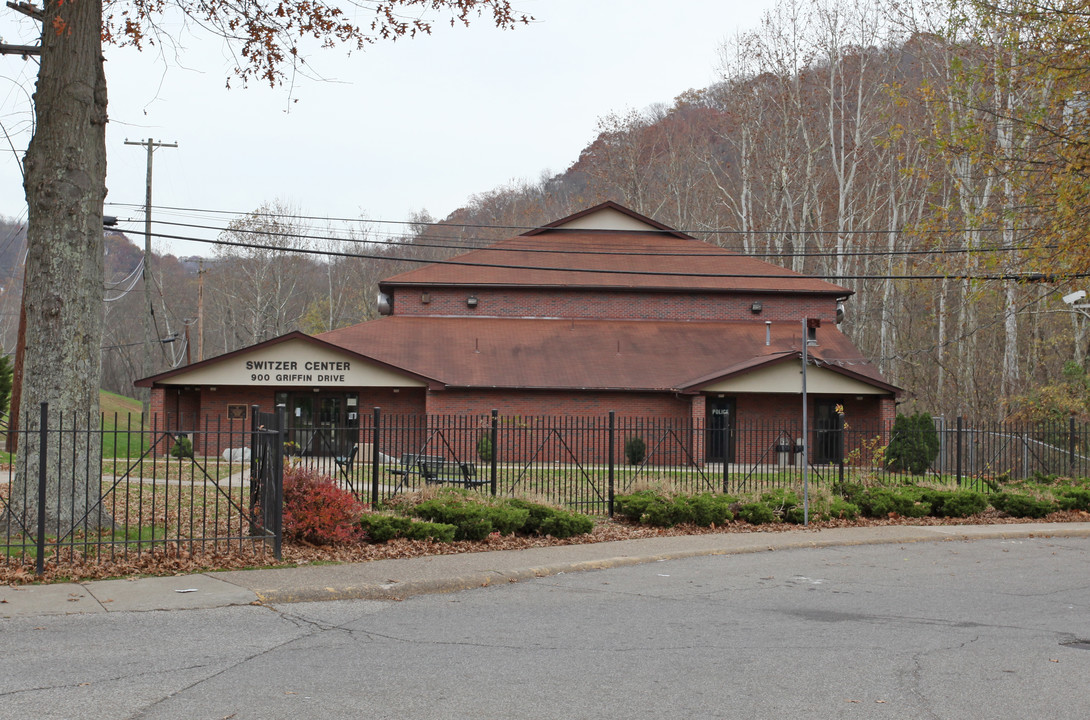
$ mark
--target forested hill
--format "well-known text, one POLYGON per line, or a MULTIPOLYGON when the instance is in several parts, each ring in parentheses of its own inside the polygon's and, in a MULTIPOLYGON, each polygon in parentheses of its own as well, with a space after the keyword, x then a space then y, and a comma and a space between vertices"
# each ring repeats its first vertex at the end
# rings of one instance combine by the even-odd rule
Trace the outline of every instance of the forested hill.
POLYGON ((725 47, 723 79, 712 87, 687 91, 669 104, 602 118, 597 137, 565 172, 538 182, 518 183, 475 196, 470 204, 416 237, 416 243, 476 246, 609 199, 702 239, 853 288, 844 329, 893 382, 905 388, 908 406, 938 414, 1001 419, 1019 408, 1034 389, 1061 379, 1064 362, 1086 360, 1084 318, 1068 311, 1059 298, 1079 283, 1065 276, 1087 266, 1078 212, 1063 204, 1085 201, 1090 184, 1069 172, 1062 151, 1080 143, 1065 124, 1063 92, 1074 93, 1068 79, 1048 76, 1048 50, 1029 41, 1017 50, 1024 75, 996 71, 1010 65, 1013 49, 974 42, 971 27, 963 40, 951 43, 941 32, 912 32, 876 18, 877 9, 859 7, 835 20, 826 14, 829 2, 802 2, 808 18, 770 16, 762 27, 725 47))
MULTIPOLYGON (((422 213, 405 232, 361 222, 334 234, 297 211, 274 202, 232 221, 219 234, 213 258, 189 264, 171 256, 152 259, 157 342, 152 352, 156 372, 299 330, 316 333, 374 317, 376 282, 398 272, 533 228, 609 199, 699 238, 852 288, 844 329, 892 382, 906 389, 902 410, 989 420, 1010 416, 1090 419, 1090 382, 1085 375, 1090 315, 1071 310, 1059 298, 1090 285, 1090 100, 1090 9, 1083 0, 1050 0, 997 6, 968 0, 914 0, 896 4, 815 0, 782 0, 757 27, 724 45, 719 81, 654 107, 602 117, 595 138, 560 175, 483 192, 437 225, 422 213)), ((103 384, 126 394, 142 369, 144 301, 137 274, 141 252, 121 236, 107 239, 103 384)), ((0 248, 2 343, 14 343, 22 235, 9 229, 0 248)))

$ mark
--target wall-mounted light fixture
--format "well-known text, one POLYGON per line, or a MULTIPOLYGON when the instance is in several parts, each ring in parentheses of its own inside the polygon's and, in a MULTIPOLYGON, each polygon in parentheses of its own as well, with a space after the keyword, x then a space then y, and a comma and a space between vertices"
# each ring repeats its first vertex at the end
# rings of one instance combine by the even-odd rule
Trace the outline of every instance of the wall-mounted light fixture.
POLYGON ((421 295, 421 304, 430 304, 430 292, 423 292, 421 295))
POLYGON ((751 313, 758 314, 762 312, 763 306, 760 301, 754 301, 751 306, 751 313))
POLYGON ((469 296, 466 301, 469 308, 476 308, 478 304, 478 298, 475 296, 469 296))

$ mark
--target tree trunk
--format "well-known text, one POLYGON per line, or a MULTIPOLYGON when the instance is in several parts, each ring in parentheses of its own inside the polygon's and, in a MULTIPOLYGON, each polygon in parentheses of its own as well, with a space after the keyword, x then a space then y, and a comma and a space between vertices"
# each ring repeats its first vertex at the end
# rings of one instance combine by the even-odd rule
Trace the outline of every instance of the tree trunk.
MULTIPOLYGON (((101 46, 102 0, 49 1, 44 8, 41 62, 35 96, 36 130, 26 153, 24 187, 29 208, 26 309, 26 350, 22 383, 22 426, 32 431, 39 427, 39 404, 48 401, 54 429, 62 418, 67 431, 75 418, 92 432, 51 435, 47 474, 47 535, 64 536, 74 528, 103 525, 100 505, 101 443, 96 432, 99 424, 100 349, 102 340, 103 246, 102 220, 106 170, 105 131, 107 98, 101 46)), ((11 509, 14 521, 32 531, 36 523, 39 438, 31 431, 20 445, 11 509)))

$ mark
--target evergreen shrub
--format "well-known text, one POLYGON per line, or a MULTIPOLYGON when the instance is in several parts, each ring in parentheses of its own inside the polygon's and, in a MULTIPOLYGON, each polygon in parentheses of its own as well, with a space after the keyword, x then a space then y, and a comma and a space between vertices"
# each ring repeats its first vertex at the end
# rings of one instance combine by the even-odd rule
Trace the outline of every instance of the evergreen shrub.
POLYGON ((989 500, 994 508, 1013 517, 1041 518, 1056 510, 1056 504, 1048 500, 1042 500, 1023 494, 1003 492, 990 495, 989 500))
POLYGON ((939 438, 932 419, 928 414, 921 412, 911 416, 897 414, 892 430, 890 442, 885 453, 887 468, 893 471, 906 471, 915 475, 920 475, 926 472, 937 455, 940 446, 939 438))
POLYGON ((644 461, 646 457, 646 443, 640 436, 632 436, 626 439, 624 447, 625 457, 630 465, 638 465, 644 461))
POLYGON ((479 459, 485 463, 491 463, 493 456, 493 447, 491 439, 489 435, 483 434, 479 438, 476 444, 476 452, 479 459))
POLYGON ((507 536, 519 530, 526 524, 530 511, 503 504, 492 505, 483 503, 465 493, 448 492, 419 504, 412 509, 413 514, 426 520, 453 525, 457 528, 455 540, 482 540, 494 531, 507 536))
POLYGON ((592 519, 585 515, 519 499, 508 499, 505 504, 528 512, 528 519, 519 531, 529 534, 548 535, 561 540, 576 535, 590 533, 593 529, 594 523, 592 519))
POLYGON ((369 540, 375 543, 383 543, 395 538, 403 538, 413 540, 431 540, 448 543, 453 541, 457 529, 452 525, 415 520, 401 516, 381 514, 364 514, 359 521, 359 525, 366 533, 369 540))
POLYGON ((771 507, 765 503, 761 502, 753 502, 738 506, 736 513, 736 517, 740 520, 756 525, 773 523, 777 521, 777 516, 771 507))
POLYGON ((179 435, 170 451, 171 456, 178 459, 187 458, 193 458, 194 452, 192 440, 187 436, 183 435, 179 435))
POLYGON ((1080 487, 1073 487, 1060 490, 1057 494, 1058 503, 1061 510, 1071 511, 1073 510, 1090 511, 1090 488, 1080 487))

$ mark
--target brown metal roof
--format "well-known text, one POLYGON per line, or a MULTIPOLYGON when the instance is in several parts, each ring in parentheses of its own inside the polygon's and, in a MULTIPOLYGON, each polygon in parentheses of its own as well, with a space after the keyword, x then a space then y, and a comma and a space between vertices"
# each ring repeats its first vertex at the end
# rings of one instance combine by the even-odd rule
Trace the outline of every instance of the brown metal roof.
POLYGON ((853 293, 846 288, 809 277, 775 265, 727 251, 697 240, 681 238, 666 233, 590 230, 551 230, 536 235, 515 237, 456 257, 450 261, 433 264, 388 278, 380 284, 383 289, 400 286, 549 287, 718 292, 772 292, 818 294, 845 296, 853 293))
MULTIPOLYGON (((686 391, 711 381, 798 356, 801 330, 797 323, 774 323, 771 330, 772 342, 766 347, 764 322, 675 322, 636 320, 581 320, 392 316, 318 335, 320 340, 422 377, 432 378, 449 387, 525 389, 557 389, 686 391)), ((896 391, 840 331, 823 326, 817 330, 819 345, 808 350, 821 365, 892 392, 896 391)))
MULTIPOLYGON (((496 244, 388 278, 379 285, 384 291, 400 286, 547 287, 724 292, 766 292, 820 294, 848 296, 852 290, 803 275, 769 263, 730 252, 654 223, 646 231, 555 228, 548 225, 496 244)), ((610 207, 649 224, 654 222, 610 203, 610 207)), ((599 206, 551 224, 559 225, 603 207, 599 206)))

